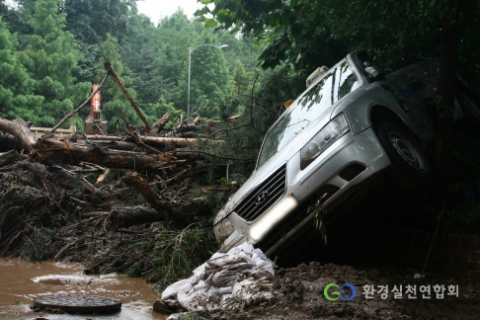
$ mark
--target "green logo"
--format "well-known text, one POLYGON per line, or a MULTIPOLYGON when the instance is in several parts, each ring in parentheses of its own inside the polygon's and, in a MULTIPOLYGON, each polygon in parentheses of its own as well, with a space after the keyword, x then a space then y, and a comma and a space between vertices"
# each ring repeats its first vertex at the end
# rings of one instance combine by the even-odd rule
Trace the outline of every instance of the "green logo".
POLYGON ((335 301, 339 299, 339 298, 343 300, 344 301, 349 301, 353 299, 356 295, 356 287, 349 283, 346 283, 340 286, 334 283, 330 283, 325 287, 324 291, 324 295, 328 301, 335 301), (332 288, 336 289, 333 291, 329 290, 332 288))

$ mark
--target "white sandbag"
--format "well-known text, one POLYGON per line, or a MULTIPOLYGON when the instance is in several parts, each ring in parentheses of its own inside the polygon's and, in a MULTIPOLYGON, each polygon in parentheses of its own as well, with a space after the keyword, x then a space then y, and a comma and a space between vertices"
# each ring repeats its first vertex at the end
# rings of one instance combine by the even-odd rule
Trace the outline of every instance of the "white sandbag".
POLYGON ((161 295, 161 299, 168 305, 174 304, 172 300, 177 301, 185 309, 189 311, 210 311, 217 310, 226 305, 233 305, 227 299, 235 298, 235 304, 242 301, 248 304, 258 302, 269 301, 273 298, 270 280, 275 276, 271 261, 258 249, 247 243, 244 243, 226 253, 216 253, 207 261, 193 271, 193 276, 179 281, 167 287, 161 295))
POLYGON ((274 297, 273 293, 273 289, 271 287, 271 282, 265 280, 261 281, 249 278, 235 284, 232 291, 232 295, 236 300, 243 301, 247 306, 253 304, 258 304, 262 302, 267 302, 272 301, 274 297))
POLYGON ((176 298, 178 291, 186 286, 190 285, 191 282, 190 279, 183 279, 181 280, 176 282, 167 287, 162 293, 161 298, 161 300, 164 300, 172 298, 176 298))

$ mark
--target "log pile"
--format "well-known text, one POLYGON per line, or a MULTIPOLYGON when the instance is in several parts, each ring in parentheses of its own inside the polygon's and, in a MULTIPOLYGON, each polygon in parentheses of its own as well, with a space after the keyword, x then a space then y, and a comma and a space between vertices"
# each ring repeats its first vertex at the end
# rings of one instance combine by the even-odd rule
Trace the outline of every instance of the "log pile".
MULTIPOLYGON (((181 138, 186 133, 194 133, 203 121, 197 118, 174 129, 164 130, 165 121, 170 116, 166 113, 151 129, 152 135, 141 135, 136 131, 126 130, 125 135, 107 135, 99 136, 74 135, 66 139, 59 139, 53 133, 35 141, 26 122, 18 118, 11 121, 0 118, 0 141, 5 148, 11 150, 0 155, 0 170, 13 170, 15 162, 39 162, 50 169, 54 168, 64 174, 75 176, 83 182, 85 188, 98 197, 102 197, 102 192, 81 176, 96 174, 99 180, 109 169, 121 169, 125 170, 120 181, 126 185, 134 187, 143 197, 148 207, 122 209, 114 206, 110 212, 100 208, 90 208, 95 212, 108 212, 111 227, 118 228, 153 221, 172 221, 181 226, 192 222, 192 218, 201 215, 206 206, 201 204, 198 199, 194 205, 190 199, 179 205, 172 202, 172 196, 159 195, 159 190, 180 190, 196 176, 201 176, 205 169, 212 166, 206 160, 206 156, 216 156, 193 148, 205 143, 222 143, 222 140, 210 140, 206 138, 181 138), (196 208, 198 212, 192 212, 192 207, 196 208), (163 187, 153 189, 152 185, 163 187), (165 136, 159 136, 163 132, 165 136)), ((109 196, 103 196, 107 202, 109 196)))

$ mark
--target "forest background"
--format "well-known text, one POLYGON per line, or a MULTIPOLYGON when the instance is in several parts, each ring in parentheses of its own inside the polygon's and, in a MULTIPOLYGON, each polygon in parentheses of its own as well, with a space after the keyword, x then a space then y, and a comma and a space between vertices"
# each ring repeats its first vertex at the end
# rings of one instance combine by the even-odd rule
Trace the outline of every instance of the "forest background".
MULTIPOLYGON (((8 6, 5 0, 0 0, 0 116, 9 119, 18 116, 38 126, 52 126, 88 96, 94 83, 99 82, 104 73, 103 62, 107 60, 112 62, 117 73, 147 116, 148 121, 153 123, 167 111, 176 116, 187 112, 188 48, 194 48, 191 57, 191 113, 213 119, 224 119, 243 112, 249 103, 248 96, 262 89, 264 117, 260 137, 282 110, 282 103, 303 91, 303 78, 320 65, 332 65, 351 50, 368 47, 375 58, 387 71, 413 58, 439 58, 445 104, 451 104, 454 92, 447 85, 458 70, 475 91, 480 83, 478 75, 480 49, 476 36, 480 21, 479 5, 476 1, 444 0, 418 0, 405 2, 353 0, 346 3, 334 0, 247 1, 201 0, 205 7, 197 12, 197 18, 189 20, 181 11, 160 20, 156 26, 144 15, 137 13, 136 0, 14 0, 15 6, 8 6)), ((102 110, 111 130, 123 112, 129 124, 140 124, 139 119, 110 79, 102 94, 102 110)), ((83 129, 83 120, 88 113, 87 109, 64 125, 75 123, 80 134, 83 129)))
MULTIPOLYGON (((135 1, 114 0, 104 1, 19 0, 16 7, 8 7, 3 0, 0 3, 0 51, 1 59, 0 94, 1 116, 10 119, 17 115, 37 126, 52 126, 90 94, 93 83, 99 82, 104 73, 103 63, 106 59, 112 62, 116 71, 152 124, 167 111, 176 115, 187 110, 187 79, 189 47, 195 48, 191 56, 191 111, 204 117, 218 119, 222 116, 222 102, 233 95, 240 95, 247 91, 250 77, 257 73, 263 73, 256 65, 261 46, 251 38, 205 28, 202 22, 190 20, 180 11, 160 21, 157 27, 145 16, 137 13, 135 1), (223 49, 216 47, 223 44, 229 45, 223 49), (208 102, 208 107, 197 110, 208 102)), ((141 124, 128 102, 111 80, 102 93, 102 112, 111 129, 122 111, 129 124, 141 124)), ((79 132, 83 132, 83 120, 86 116, 88 109, 70 121, 76 125, 79 132)), ((240 106, 229 114, 243 111, 240 106)))

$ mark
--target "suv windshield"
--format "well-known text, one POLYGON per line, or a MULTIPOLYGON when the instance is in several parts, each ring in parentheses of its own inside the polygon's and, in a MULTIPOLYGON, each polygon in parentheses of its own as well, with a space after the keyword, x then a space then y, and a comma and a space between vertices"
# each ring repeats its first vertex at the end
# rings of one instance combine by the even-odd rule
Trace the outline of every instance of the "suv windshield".
POLYGON ((285 146, 300 132, 316 119, 328 108, 346 95, 359 87, 360 83, 346 60, 343 60, 333 68, 328 71, 322 79, 303 94, 295 102, 281 117, 268 132, 263 145, 258 161, 257 168, 264 164, 267 160, 285 146))

